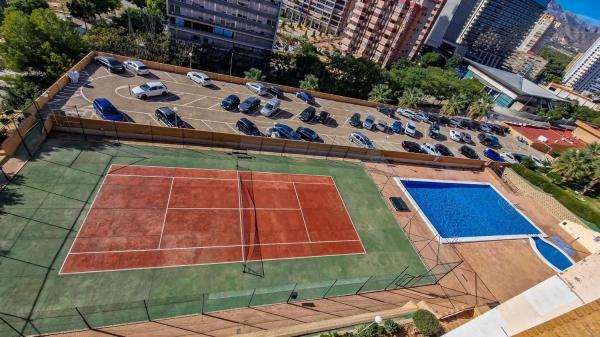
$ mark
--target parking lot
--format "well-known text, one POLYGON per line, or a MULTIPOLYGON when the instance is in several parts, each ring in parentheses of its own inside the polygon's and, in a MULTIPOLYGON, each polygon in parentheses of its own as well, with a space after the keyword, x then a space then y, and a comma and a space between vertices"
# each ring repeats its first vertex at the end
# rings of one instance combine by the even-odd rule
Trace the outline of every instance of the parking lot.
MULTIPOLYGON (((347 124, 353 113, 360 112, 362 121, 369 115, 373 115, 377 121, 386 120, 390 126, 395 120, 400 120, 404 126, 408 120, 400 116, 391 118, 377 112, 375 108, 316 98, 317 113, 322 110, 328 111, 333 117, 327 125, 301 122, 297 117, 309 105, 287 92, 282 100, 281 109, 277 114, 267 117, 260 115, 259 109, 249 115, 224 110, 220 105, 221 101, 230 94, 236 94, 242 101, 253 94, 245 86, 226 82, 213 81, 214 85, 210 87, 203 87, 190 80, 184 75, 154 70, 147 76, 136 76, 127 72, 114 74, 95 64, 90 64, 80 75, 80 82, 69 84, 47 105, 50 110, 62 110, 71 115, 78 114, 86 118, 98 118, 92 108, 92 100, 102 97, 109 99, 130 121, 142 124, 161 125, 154 115, 155 109, 165 106, 175 108, 182 119, 192 128, 202 130, 229 133, 239 133, 234 124, 242 117, 246 117, 254 122, 263 133, 275 123, 284 123, 295 129, 300 126, 309 127, 318 133, 326 144, 352 145, 348 138, 349 134, 357 129, 347 124), (130 94, 130 89, 149 81, 161 81, 168 87, 170 94, 141 100, 130 94)), ((430 125, 424 122, 418 122, 416 138, 403 135, 374 131, 360 130, 373 141, 376 148, 385 150, 404 151, 401 145, 402 141, 409 140, 419 143, 442 143, 452 150, 456 156, 463 157, 457 150, 462 144, 449 139, 448 134, 451 128, 441 127, 442 137, 438 140, 431 139, 427 134, 430 125)), ((498 137, 503 146, 502 151, 527 153, 542 157, 539 152, 517 141, 514 136, 498 137)), ((461 129, 461 131, 470 133, 476 144, 471 144, 481 156, 485 147, 477 142, 477 132, 461 129)), ((261 97, 261 108, 269 98, 261 97)))

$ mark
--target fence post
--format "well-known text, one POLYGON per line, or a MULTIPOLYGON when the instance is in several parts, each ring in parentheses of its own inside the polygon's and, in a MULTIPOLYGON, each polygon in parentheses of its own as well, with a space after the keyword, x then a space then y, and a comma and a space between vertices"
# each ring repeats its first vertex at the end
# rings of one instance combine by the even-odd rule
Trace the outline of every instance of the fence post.
POLYGON ((3 318, 0 315, 0 321, 1 321, 18 334, 18 336, 23 337, 25 337, 19 330, 14 327, 3 318))
POLYGON ((322 298, 326 298, 326 296, 333 287, 337 282, 337 278, 327 290, 324 294, 322 298))
POLYGON ((205 302, 205 293, 202 293, 201 311, 201 314, 204 314, 205 302))
POLYGON ((13 117, 12 120, 13 124, 15 127, 17 133, 21 139, 21 142, 28 155, 31 157, 33 157, 33 155, 26 144, 22 134, 21 133, 13 117))
POLYGON ((78 308, 79 307, 75 307, 75 309, 83 321, 84 323, 88 328, 88 329, 92 330, 95 329, 91 326, 83 315, 78 308))
POLYGON ((38 117, 40 122, 41 122, 42 126, 43 129, 46 134, 47 138, 49 136, 49 132, 46 128, 45 126, 45 122, 41 115, 42 114, 36 113, 37 117, 38 117))
POLYGON ((248 308, 251 307, 251 304, 256 291, 256 288, 254 288, 252 293, 248 304, 248 308))
POLYGON ((356 294, 358 294, 364 287, 373 277, 375 275, 371 275, 359 288, 355 293, 356 294))
POLYGON ((395 284, 398 279, 403 275, 408 268, 408 266, 406 266, 398 276, 392 280, 392 282, 385 287, 384 290, 387 290, 391 285, 395 284))
POLYGON ((82 119, 80 114, 79 113, 77 106, 75 106, 76 113, 78 117, 81 130, 85 140, 87 140, 87 136, 85 132, 85 130, 82 124, 82 119))
POLYGON ((0 164, 0 171, 4 177, 7 181, 7 183, 11 181, 11 179, 4 170, 2 166, 0 164))
POLYGON ((146 314, 147 314, 148 321, 152 321, 151 317, 150 316, 147 304, 147 302, 144 298, 143 302, 146 314))

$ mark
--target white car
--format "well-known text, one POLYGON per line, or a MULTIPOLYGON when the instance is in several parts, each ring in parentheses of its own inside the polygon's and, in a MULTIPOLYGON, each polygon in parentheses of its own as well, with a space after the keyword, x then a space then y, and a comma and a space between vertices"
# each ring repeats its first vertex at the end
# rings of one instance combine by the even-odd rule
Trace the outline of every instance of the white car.
POLYGON ((397 110, 397 114, 398 113, 403 116, 410 119, 414 119, 416 113, 413 111, 409 109, 403 109, 401 108, 397 110))
POLYGON ((514 157, 512 153, 506 152, 501 152, 500 155, 501 158, 505 161, 512 164, 517 164, 518 162, 518 160, 514 157))
POLYGON ((428 121, 428 119, 427 115, 424 114, 426 113, 420 112, 416 113, 415 113, 413 117, 414 120, 420 122, 424 122, 428 121))
POLYGON ((268 117, 271 116, 279 111, 281 103, 281 100, 280 100, 276 98, 271 98, 273 99, 268 100, 264 107, 260 110, 261 114, 268 117))
POLYGON ((457 142, 461 142, 462 137, 461 136, 461 132, 456 130, 450 130, 449 135, 450 139, 457 142))
POLYGON ((188 72, 186 76, 191 80, 198 84, 202 86, 210 86, 212 85, 212 81, 210 77, 206 74, 201 72, 188 72))
POLYGON ((430 155, 440 156, 440 154, 435 147, 435 146, 429 143, 423 143, 421 146, 421 150, 430 155))
POLYGON ((376 129, 382 132, 384 132, 388 129, 388 125, 387 121, 383 120, 379 120, 375 126, 376 126, 376 129))
POLYGON ((150 72, 149 68, 142 62, 138 60, 127 60, 123 62, 125 68, 129 71, 137 75, 144 76, 144 75, 148 75, 150 72))
POLYGON ((375 118, 371 115, 369 115, 363 122, 362 124, 364 129, 369 130, 371 130, 373 127, 375 123, 375 118))
POLYGON ((144 84, 131 89, 131 93, 138 98, 143 99, 150 97, 164 95, 168 94, 168 90, 166 86, 161 82, 148 82, 144 84))
POLYGON ((251 91, 259 95, 259 96, 263 96, 267 94, 268 92, 267 87, 260 83, 256 82, 247 82, 246 85, 247 88, 251 91))
POLYGON ((416 137, 416 125, 414 121, 409 121, 406 125, 404 132, 405 134, 412 137, 416 137))

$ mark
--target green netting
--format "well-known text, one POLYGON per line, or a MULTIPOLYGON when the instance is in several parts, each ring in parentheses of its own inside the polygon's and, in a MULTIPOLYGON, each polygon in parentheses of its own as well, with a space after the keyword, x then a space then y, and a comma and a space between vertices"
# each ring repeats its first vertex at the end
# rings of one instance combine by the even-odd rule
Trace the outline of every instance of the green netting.
POLYGON ((68 307, 70 308, 53 310, 47 310, 35 312, 30 321, 27 325, 25 331, 25 335, 35 335, 40 334, 45 331, 61 331, 81 329, 85 329, 88 327, 72 305, 68 307))
POLYGON ((204 307, 204 312, 209 312, 218 311, 236 308, 248 307, 252 298, 254 290, 252 289, 238 291, 222 292, 208 294, 205 296, 204 307))
POLYGON ((21 331, 23 331, 26 324, 26 320, 11 316, 7 315, 0 314, 0 336, 6 336, 8 337, 19 336, 21 331))
POLYGON ((360 292, 365 292, 385 290, 388 287, 394 287, 395 282, 402 274, 390 274, 388 275, 375 275, 370 278, 364 285, 360 290, 360 292))
POLYGON ((20 158, 28 158, 31 154, 35 153, 37 149, 43 141, 45 137, 45 131, 42 122, 38 120, 28 131, 21 135, 23 138, 23 142, 18 146, 14 155, 20 158))
POLYGON ((151 319, 155 319, 194 314, 203 312, 203 300, 204 294, 195 295, 176 297, 172 297, 165 299, 152 299, 146 302, 148 313, 151 319))
POLYGON ((93 327, 100 327, 108 325, 136 322, 148 321, 148 317, 145 306, 142 300, 134 302, 126 303, 119 303, 81 307, 77 308, 88 323, 93 327))
POLYGON ((306 283, 302 283, 297 285, 294 291, 297 293, 296 299, 294 300, 298 301, 316 299, 323 298, 329 289, 333 286, 335 281, 321 281, 323 282, 306 283))
POLYGON ((333 297, 338 296, 349 295, 357 293, 369 278, 370 277, 359 277, 361 278, 342 279, 338 279, 332 287, 326 292, 326 297, 333 297))
POLYGON ((250 305, 255 306, 278 303, 285 303, 290 296, 294 288, 294 285, 285 285, 283 286, 266 288, 256 289, 252 297, 250 305))

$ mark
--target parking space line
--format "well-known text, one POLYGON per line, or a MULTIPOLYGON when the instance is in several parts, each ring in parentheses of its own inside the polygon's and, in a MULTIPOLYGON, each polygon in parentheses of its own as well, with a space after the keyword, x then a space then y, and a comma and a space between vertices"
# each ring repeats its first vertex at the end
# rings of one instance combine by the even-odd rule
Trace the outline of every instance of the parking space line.
MULTIPOLYGON (((199 98, 187 103, 186 103, 181 106, 187 106, 191 105, 191 104, 204 99, 208 97, 206 96, 202 96, 204 97, 199 98)), ((200 106, 199 108, 201 108, 200 106)))
POLYGON ((178 83, 180 82, 176 80, 170 73, 165 71, 164 73, 170 78, 171 78, 172 81, 176 83, 178 83))
POLYGON ((200 121, 204 124, 212 131, 213 131, 213 129, 209 124, 204 121, 205 120, 200 119, 200 121))
POLYGON ((231 123, 226 123, 226 125, 227 125, 237 134, 240 132, 232 126, 231 123))

